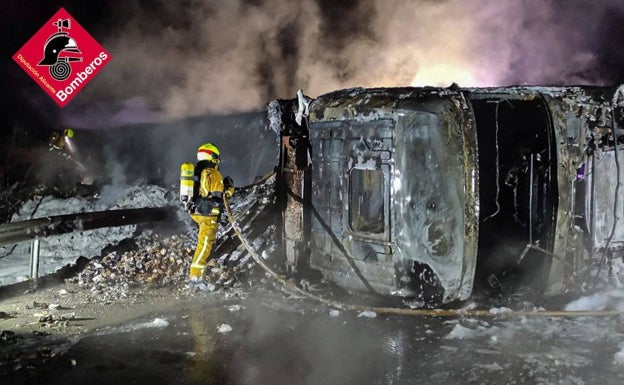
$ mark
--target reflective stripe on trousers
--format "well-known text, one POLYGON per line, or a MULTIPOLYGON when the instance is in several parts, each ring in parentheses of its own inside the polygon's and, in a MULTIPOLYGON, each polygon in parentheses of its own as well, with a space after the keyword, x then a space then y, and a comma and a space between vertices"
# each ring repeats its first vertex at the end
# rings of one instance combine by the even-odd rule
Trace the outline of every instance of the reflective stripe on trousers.
POLYGON ((201 278, 203 275, 206 267, 206 263, 216 240, 216 234, 218 227, 218 216, 212 215, 208 216, 198 215, 191 215, 193 220, 198 223, 199 227, 198 239, 196 249, 192 261, 190 271, 190 278, 201 278))

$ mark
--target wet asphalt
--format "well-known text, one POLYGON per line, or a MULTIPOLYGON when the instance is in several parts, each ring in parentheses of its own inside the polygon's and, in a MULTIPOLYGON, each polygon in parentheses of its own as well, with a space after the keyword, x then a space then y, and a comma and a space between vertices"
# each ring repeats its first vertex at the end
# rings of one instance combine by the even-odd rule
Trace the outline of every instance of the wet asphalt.
POLYGON ((301 299, 289 298, 264 292, 237 298, 217 299, 200 295, 190 301, 122 323, 105 326, 89 332, 72 341, 52 336, 38 336, 52 351, 29 366, 26 359, 22 366, 4 372, 0 379, 3 384, 353 384, 624 384, 624 365, 618 361, 619 353, 624 347, 624 328, 620 317, 596 318, 513 317, 497 318, 444 318, 377 315, 373 318, 355 312, 337 311, 301 299))

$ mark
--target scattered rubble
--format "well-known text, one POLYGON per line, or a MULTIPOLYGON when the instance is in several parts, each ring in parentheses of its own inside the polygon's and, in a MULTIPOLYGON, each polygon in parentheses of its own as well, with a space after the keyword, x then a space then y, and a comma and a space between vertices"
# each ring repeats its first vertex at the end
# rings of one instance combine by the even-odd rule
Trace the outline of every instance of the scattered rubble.
MULTIPOLYGON (((193 291, 211 292, 226 287, 238 287, 241 283, 241 273, 254 266, 253 261, 242 251, 237 248, 222 252, 215 252, 215 262, 207 271, 201 286, 188 284, 188 273, 194 249, 193 241, 186 235, 174 235, 166 238, 153 235, 148 238, 136 238, 138 244, 135 250, 109 252, 100 259, 90 261, 81 272, 66 281, 90 291, 94 298, 105 302, 127 298, 138 295, 140 291, 134 290, 144 288, 149 289, 169 287, 182 291, 193 291)), ((264 232, 270 235, 263 240, 268 243, 274 228, 269 228, 264 232)), ((52 309, 57 304, 40 304, 41 308, 52 309)))
MULTIPOLYGON (((136 294, 136 288, 152 288, 170 287, 180 290, 194 291, 192 285, 187 285, 188 273, 195 245, 196 228, 190 223, 185 233, 164 237, 151 233, 145 233, 133 239, 136 247, 125 251, 118 250, 110 252, 97 260, 91 260, 79 274, 67 281, 89 290, 98 300, 107 301, 122 299, 136 294)), ((231 224, 227 223, 224 216, 224 223, 219 229, 212 257, 215 263, 209 266, 201 292, 211 292, 223 287, 237 287, 240 283, 240 273, 248 270, 255 265, 235 236, 231 224)), ((256 186, 243 192, 238 192, 231 202, 234 218, 238 225, 245 226, 242 231, 254 239, 253 246, 258 249, 272 251, 276 248, 273 237, 277 230, 275 225, 271 224, 259 230, 251 226, 252 222, 259 220, 274 193, 274 186, 269 184, 256 186)))
POLYGON ((4 376, 8 374, 28 370, 34 370, 42 366, 51 359, 67 350, 72 343, 70 339, 60 336, 54 336, 49 333, 37 330, 32 332, 32 335, 19 334, 9 330, 3 330, 0 334, 0 377, 4 376))
POLYGON ((92 261, 75 277, 67 281, 77 283, 80 287, 89 289, 92 293, 108 300, 126 298, 130 288, 145 286, 152 288, 167 286, 178 286, 186 280, 193 250, 188 246, 188 241, 185 237, 175 235, 164 239, 154 235, 151 242, 143 237, 143 243, 137 249, 123 252, 115 251, 108 253, 101 259, 92 261))

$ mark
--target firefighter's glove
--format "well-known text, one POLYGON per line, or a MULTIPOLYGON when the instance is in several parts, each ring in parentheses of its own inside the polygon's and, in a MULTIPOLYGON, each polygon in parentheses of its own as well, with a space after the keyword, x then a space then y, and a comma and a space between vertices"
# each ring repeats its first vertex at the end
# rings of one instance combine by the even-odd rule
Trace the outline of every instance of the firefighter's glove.
POLYGON ((223 181, 224 187, 224 191, 226 198, 230 198, 233 196, 234 192, 234 183, 232 178, 228 176, 226 176, 223 181))

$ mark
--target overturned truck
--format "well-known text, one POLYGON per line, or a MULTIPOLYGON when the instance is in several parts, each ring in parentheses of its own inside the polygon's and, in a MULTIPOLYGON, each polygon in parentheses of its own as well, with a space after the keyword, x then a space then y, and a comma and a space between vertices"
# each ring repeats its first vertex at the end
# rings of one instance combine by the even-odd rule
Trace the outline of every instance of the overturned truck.
POLYGON ((322 273, 325 278, 353 291, 365 290, 387 295, 416 298, 424 304, 437 304, 467 299, 478 284, 494 288, 504 279, 514 279, 547 294, 560 294, 588 279, 590 272, 624 254, 624 226, 621 221, 624 204, 619 188, 622 179, 620 165, 624 160, 617 147, 624 124, 622 87, 543 87, 451 88, 392 88, 339 90, 310 100, 300 92, 297 99, 272 101, 269 105, 269 123, 281 136, 280 174, 283 208, 283 236, 288 266, 294 270, 309 267, 322 273))

